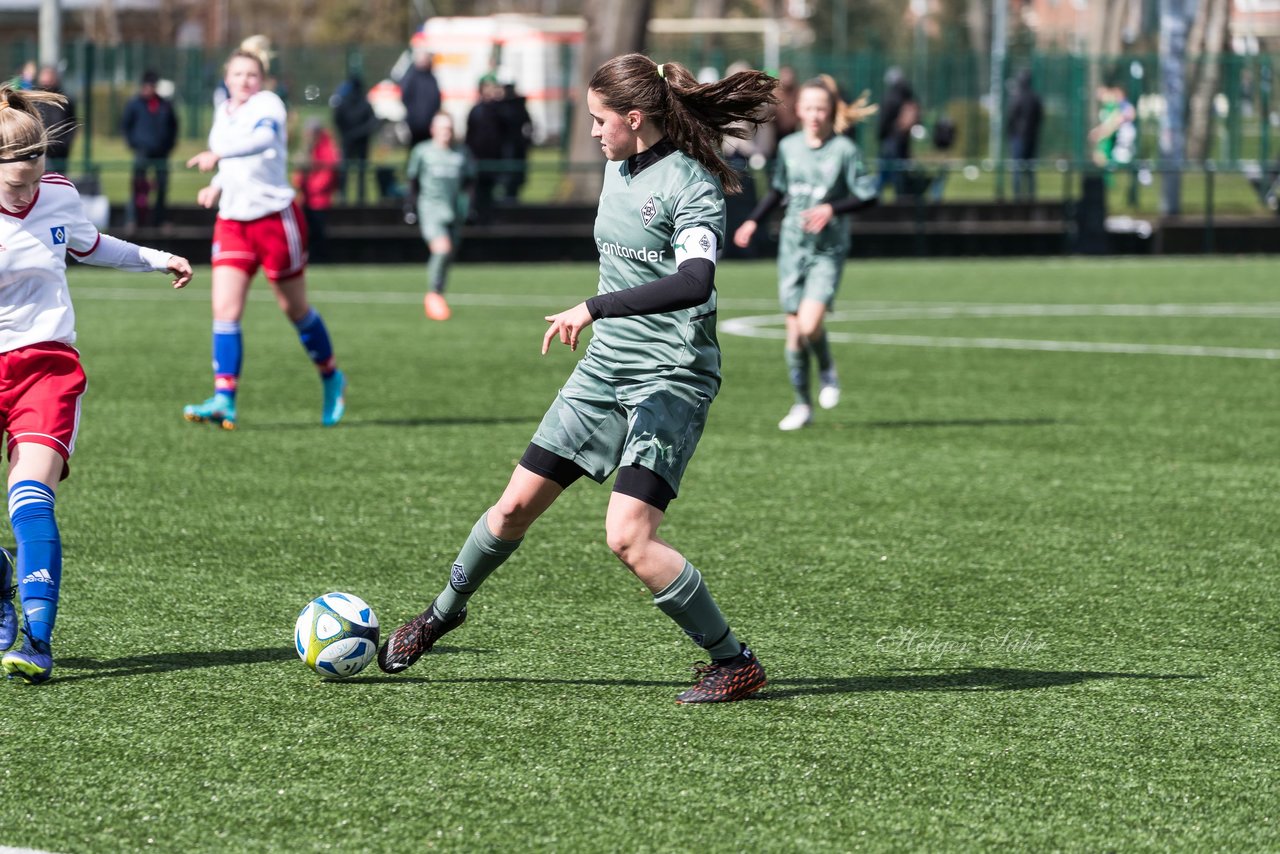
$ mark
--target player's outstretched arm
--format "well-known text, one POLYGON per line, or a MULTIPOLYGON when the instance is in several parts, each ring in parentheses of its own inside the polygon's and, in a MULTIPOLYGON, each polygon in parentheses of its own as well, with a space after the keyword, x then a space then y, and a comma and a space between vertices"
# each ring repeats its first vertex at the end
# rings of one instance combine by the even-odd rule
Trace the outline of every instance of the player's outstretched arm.
POLYGON ((167 269, 175 277, 172 283, 173 289, 180 289, 186 286, 193 278, 193 270, 189 261, 184 257, 173 255, 170 259, 167 269))
POLYGON ((582 331, 594 321, 585 301, 567 310, 554 315, 544 317, 550 326, 544 336, 541 353, 545 355, 548 351, 552 340, 557 337, 564 344, 575 350, 582 331))

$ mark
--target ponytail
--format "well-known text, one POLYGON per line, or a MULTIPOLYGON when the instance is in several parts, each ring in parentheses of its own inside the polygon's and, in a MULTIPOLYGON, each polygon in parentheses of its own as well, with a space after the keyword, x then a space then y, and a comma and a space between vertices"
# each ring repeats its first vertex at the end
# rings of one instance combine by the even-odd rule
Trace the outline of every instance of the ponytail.
POLYGON ((46 129, 37 105, 41 103, 66 104, 66 97, 60 94, 41 90, 20 90, 7 84, 0 87, 0 162, 16 162, 37 159, 44 154, 49 142, 51 133, 61 133, 66 129, 61 125, 46 129))

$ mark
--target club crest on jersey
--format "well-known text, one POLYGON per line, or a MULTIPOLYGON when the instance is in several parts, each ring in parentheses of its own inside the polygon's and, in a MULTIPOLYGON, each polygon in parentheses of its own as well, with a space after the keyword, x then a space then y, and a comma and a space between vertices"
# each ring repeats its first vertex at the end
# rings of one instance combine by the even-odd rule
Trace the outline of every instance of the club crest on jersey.
POLYGON ((657 204, 651 195, 642 207, 641 214, 643 223, 646 228, 651 223, 656 216, 658 211, 657 204))
POLYGON ((698 244, 704 253, 710 252, 712 246, 710 238, 704 233, 699 239, 698 244))
POLYGON ((65 226, 56 226, 50 228, 53 245, 62 245, 66 244, 66 230, 65 226))

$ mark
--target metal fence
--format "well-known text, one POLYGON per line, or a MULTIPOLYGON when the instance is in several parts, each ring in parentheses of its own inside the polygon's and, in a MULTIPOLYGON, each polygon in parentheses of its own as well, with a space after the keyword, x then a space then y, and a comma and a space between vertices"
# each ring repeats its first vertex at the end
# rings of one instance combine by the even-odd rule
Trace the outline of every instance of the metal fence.
MULTIPOLYGON (((970 165, 995 176, 989 192, 998 197, 1007 191, 1007 165, 989 152, 989 58, 979 53, 914 51, 905 55, 866 51, 831 56, 784 48, 779 60, 795 69, 801 80, 821 72, 832 74, 850 96, 869 89, 874 102, 883 99, 886 72, 895 66, 912 82, 926 127, 945 117, 955 126, 954 143, 945 151, 935 150, 926 140, 916 147, 916 156, 924 161, 948 161, 953 175, 970 165)), ((115 151, 121 113, 144 69, 154 68, 172 82, 185 140, 202 140, 211 124, 214 89, 220 81, 225 53, 141 43, 107 47, 81 42, 65 46, 64 88, 77 100, 82 131, 74 158, 77 172, 94 173, 118 167, 107 152, 115 151)), ((1026 68, 1045 104, 1040 151, 1041 169, 1051 173, 1078 170, 1089 161, 1088 129, 1097 121, 1092 87, 1103 78, 1122 86, 1137 109, 1138 143, 1135 176, 1170 167, 1158 163, 1157 140, 1162 109, 1160 64, 1154 53, 1104 57, 1044 51, 1009 55, 1005 79, 1026 68)), ((1183 166, 1198 174, 1268 176, 1278 155, 1276 134, 1280 131, 1280 110, 1271 91, 1278 55, 1220 55, 1192 60, 1217 64, 1219 84, 1212 103, 1208 159, 1183 166)), ((327 118, 329 99, 349 72, 359 71, 369 85, 387 77, 405 52, 402 45, 350 47, 335 60, 333 52, 300 47, 279 47, 271 70, 278 90, 296 114, 327 118)), ((674 43, 654 47, 654 53, 698 69, 722 70, 739 59, 758 66, 764 59, 744 46, 735 54, 674 43)), ((10 69, 35 56, 36 45, 22 42, 6 45, 10 69)), ((871 160, 878 156, 875 133, 864 128, 858 140, 871 160)), ((563 156, 539 160, 535 168, 573 169, 563 156)), ((573 93, 564 108, 582 116, 573 93)))

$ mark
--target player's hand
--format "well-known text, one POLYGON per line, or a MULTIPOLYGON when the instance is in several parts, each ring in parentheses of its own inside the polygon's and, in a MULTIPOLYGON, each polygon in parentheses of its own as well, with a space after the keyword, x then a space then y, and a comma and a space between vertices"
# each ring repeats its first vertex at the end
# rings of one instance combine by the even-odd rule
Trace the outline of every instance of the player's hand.
POLYGON ((740 248, 747 248, 753 236, 757 229, 758 225, 754 220, 747 220, 740 225, 735 231, 733 238, 734 245, 740 248))
POLYGON ((825 203, 801 212, 804 232, 815 234, 821 232, 833 218, 834 212, 831 204, 825 203))
POLYGON ((220 159, 219 155, 211 151, 207 150, 194 156, 187 161, 186 166, 189 168, 196 167, 202 172, 207 172, 213 170, 217 165, 220 159))
POLYGON ((220 198, 221 192, 220 188, 211 185, 205 187, 198 191, 197 198, 197 203, 206 209, 210 209, 216 206, 220 198))
POLYGON ((544 356, 548 351, 553 338, 558 337, 560 342, 575 350, 582 331, 594 321, 584 301, 570 309, 551 316, 546 316, 545 320, 551 324, 544 337, 541 351, 544 356))
POLYGON ((190 282, 193 277, 193 271, 188 259, 178 256, 171 256, 167 269, 171 273, 175 276, 172 285, 174 289, 179 289, 184 287, 190 282))

